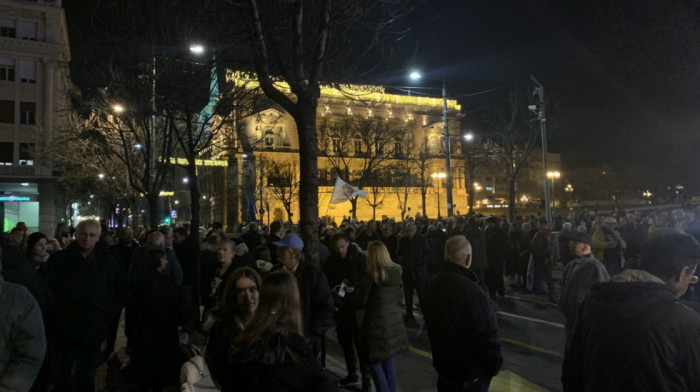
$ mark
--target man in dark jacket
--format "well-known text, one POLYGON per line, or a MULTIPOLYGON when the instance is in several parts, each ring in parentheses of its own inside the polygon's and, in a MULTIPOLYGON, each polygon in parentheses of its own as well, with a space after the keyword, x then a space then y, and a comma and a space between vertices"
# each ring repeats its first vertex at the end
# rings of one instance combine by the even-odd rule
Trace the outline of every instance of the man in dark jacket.
POLYGON ((530 242, 531 248, 534 271, 533 278, 533 292, 538 300, 538 296, 544 294, 542 287, 543 279, 547 285, 550 302, 557 303, 554 290, 554 283, 551 270, 551 231, 547 227, 547 222, 544 218, 537 221, 537 231, 530 242))
MULTIPOLYGON (((357 368, 359 345, 359 327, 356 320, 354 301, 354 290, 358 285, 366 269, 367 258, 352 245, 345 233, 336 233, 331 240, 332 247, 330 256, 327 260, 324 269, 329 284, 332 289, 336 303, 337 310, 335 316, 337 327, 338 341, 344 353, 348 375, 338 383, 338 387, 349 388, 357 387, 361 385, 357 376, 357 368)), ((362 376, 362 387, 367 391, 370 387, 370 371, 368 363, 361 357, 359 362, 362 376)))
POLYGON ((311 344, 315 354, 319 354, 322 340, 326 332, 333 324, 334 303, 326 276, 322 271, 313 265, 301 259, 304 243, 297 234, 287 234, 280 241, 276 242, 278 260, 283 264, 277 268, 283 268, 296 276, 298 284, 302 309, 302 317, 305 336, 311 340, 311 344))
POLYGON ((565 391, 608 391, 617 390, 640 391, 700 391, 700 315, 679 302, 679 297, 685 293, 689 285, 698 281, 695 273, 700 257, 700 245, 691 236, 670 230, 661 230, 652 235, 643 247, 639 269, 626 269, 608 282, 593 287, 589 296, 582 305, 569 348, 564 359, 562 380, 565 391))
POLYGON ((498 225, 498 219, 492 216, 487 219, 487 226, 484 233, 486 241, 486 251, 488 264, 489 268, 486 274, 488 290, 492 297, 497 294, 501 296, 505 296, 504 282, 503 278, 506 252, 508 248, 507 238, 505 233, 498 225))
POLYGON ((464 236, 459 235, 451 238, 446 242, 445 253, 446 261, 444 270, 428 283, 426 293, 427 305, 424 312, 433 354, 433 363, 438 374, 438 392, 488 391, 491 380, 498 372, 503 362, 496 315, 487 295, 478 283, 476 274, 469 269, 472 259, 472 251, 470 243, 464 236))
POLYGON ((404 287, 404 297, 406 313, 405 318, 405 323, 415 323, 415 319, 413 313, 413 295, 415 290, 421 307, 425 307, 423 295, 425 283, 430 279, 430 267, 429 263, 430 249, 427 241, 424 237, 417 233, 417 229, 414 223, 410 222, 406 224, 406 235, 399 240, 398 251, 398 262, 403 268, 402 278, 404 287))
POLYGON ((486 242, 484 232, 479 227, 475 217, 470 217, 468 223, 468 224, 465 228, 464 236, 468 239, 471 245, 472 253, 472 262, 470 268, 477 275, 479 283, 484 290, 486 289, 485 285, 486 273, 488 269, 488 262, 486 252, 486 242))
POLYGON ((94 391, 95 373, 100 353, 100 345, 105 340, 108 321, 113 318, 118 310, 118 304, 123 303, 126 292, 121 270, 104 245, 99 243, 101 228, 100 223, 95 220, 84 220, 78 224, 76 231, 76 241, 70 244, 66 249, 53 254, 42 269, 42 273, 53 296, 56 317, 54 328, 55 365, 57 380, 56 390, 71 390, 70 385, 71 372, 75 363, 76 391, 94 391))
MULTIPOLYGON (((183 271, 183 278, 181 294, 184 305, 190 318, 190 321, 193 326, 198 326, 200 319, 199 309, 200 303, 199 270, 200 261, 199 258, 199 241, 197 228, 193 228, 189 233, 185 227, 176 227, 173 231, 174 239, 173 248, 183 271)), ((202 288, 202 290, 207 290, 210 288, 202 288)))

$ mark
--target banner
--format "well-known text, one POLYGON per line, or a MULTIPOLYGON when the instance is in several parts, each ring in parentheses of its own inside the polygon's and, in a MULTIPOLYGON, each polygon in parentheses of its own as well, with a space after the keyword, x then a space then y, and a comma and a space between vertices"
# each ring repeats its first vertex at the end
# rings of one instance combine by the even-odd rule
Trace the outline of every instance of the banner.
POLYGON ((366 192, 363 190, 359 190, 354 188, 339 177, 337 177, 334 190, 330 200, 330 204, 337 204, 345 202, 351 199, 352 197, 357 196, 364 198, 366 198, 366 192))

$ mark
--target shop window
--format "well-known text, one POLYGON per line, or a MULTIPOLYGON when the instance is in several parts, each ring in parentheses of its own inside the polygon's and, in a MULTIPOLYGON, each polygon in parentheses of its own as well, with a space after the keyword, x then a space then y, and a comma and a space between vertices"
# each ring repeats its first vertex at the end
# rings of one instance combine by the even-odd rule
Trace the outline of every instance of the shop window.
POLYGON ((36 122, 36 103, 32 102, 20 102, 20 123, 27 125, 34 125, 36 122))
POLYGON ((37 40, 37 22, 21 21, 19 23, 19 38, 27 40, 37 40))
POLYGON ((11 59, 4 58, 0 58, 0 81, 15 81, 15 68, 14 61, 11 59))
POLYGON ((0 166, 8 166, 13 164, 13 143, 5 142, 0 142, 0 166))
POLYGON ((26 165, 30 166, 34 165, 33 155, 34 145, 27 143, 20 143, 19 158, 19 165, 26 165))
POLYGON ((10 100, 0 100, 0 123, 14 123, 14 101, 10 100))
POLYGON ((11 19, 0 18, 0 37, 4 37, 15 38, 16 36, 16 32, 15 21, 11 19))
POLYGON ((32 61, 20 61, 20 78, 22 83, 26 83, 35 84, 36 82, 36 62, 32 61))

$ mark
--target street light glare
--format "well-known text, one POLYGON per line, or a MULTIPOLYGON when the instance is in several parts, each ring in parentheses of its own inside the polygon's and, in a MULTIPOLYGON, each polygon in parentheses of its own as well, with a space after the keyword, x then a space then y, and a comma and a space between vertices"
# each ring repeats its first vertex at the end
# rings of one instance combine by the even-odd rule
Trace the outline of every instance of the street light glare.
POLYGON ((470 142, 474 139, 474 136, 471 132, 464 135, 464 140, 470 142))
POLYGON ((118 104, 114 104, 112 108, 115 113, 121 113, 125 110, 123 106, 118 104))
POLYGON ((198 44, 195 44, 190 46, 190 51, 194 54, 199 55, 203 53, 204 53, 204 48, 203 46, 198 44))
POLYGON ((414 71, 410 73, 409 77, 413 80, 418 80, 422 78, 422 77, 421 73, 417 71, 414 71))

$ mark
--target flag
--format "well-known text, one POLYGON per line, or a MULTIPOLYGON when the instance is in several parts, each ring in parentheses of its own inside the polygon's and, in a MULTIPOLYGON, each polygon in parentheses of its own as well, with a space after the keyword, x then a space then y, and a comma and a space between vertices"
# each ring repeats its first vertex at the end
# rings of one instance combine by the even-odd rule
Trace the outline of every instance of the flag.
POLYGON ((256 221, 257 209, 256 207, 254 194, 251 192, 252 193, 248 193, 248 220, 252 222, 252 221, 256 221))
POLYGON ((356 189, 352 187, 352 186, 345 182, 339 177, 337 177, 333 193, 331 197, 330 204, 337 204, 342 203, 351 199, 352 197, 357 196, 364 198, 366 198, 366 191, 356 189))

